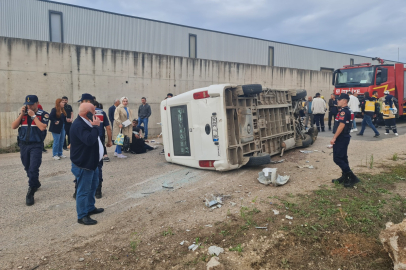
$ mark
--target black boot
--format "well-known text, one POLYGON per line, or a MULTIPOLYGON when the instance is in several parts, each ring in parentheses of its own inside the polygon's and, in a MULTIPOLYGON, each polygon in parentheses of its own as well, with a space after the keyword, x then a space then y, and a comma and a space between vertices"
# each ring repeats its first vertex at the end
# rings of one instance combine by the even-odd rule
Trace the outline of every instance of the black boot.
POLYGON ((29 206, 33 205, 34 203, 34 195, 37 190, 37 188, 33 188, 29 187, 26 197, 26 205, 29 206))
POLYGON ((75 183, 75 191, 73 195, 73 197, 76 201, 77 189, 77 183, 75 183))
POLYGON ((100 182, 99 185, 97 188, 96 192, 95 197, 98 199, 102 198, 102 185, 100 182))
POLYGON ((356 175, 355 177, 355 175, 352 171, 348 171, 350 172, 346 173, 346 178, 344 182, 344 187, 349 188, 349 187, 353 187, 356 184, 360 182, 360 181, 356 175))
POLYGON ((341 177, 337 178, 338 179, 333 179, 332 182, 333 183, 343 184, 345 179, 345 173, 344 175, 343 171, 341 177))

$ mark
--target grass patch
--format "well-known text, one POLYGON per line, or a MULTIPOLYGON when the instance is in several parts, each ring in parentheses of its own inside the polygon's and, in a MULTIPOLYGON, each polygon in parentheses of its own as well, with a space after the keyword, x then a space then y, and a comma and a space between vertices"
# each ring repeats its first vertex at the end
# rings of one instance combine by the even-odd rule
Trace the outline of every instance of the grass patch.
POLYGON ((228 249, 231 251, 236 251, 240 253, 243 252, 243 248, 241 244, 238 244, 236 247, 228 249))
POLYGON ((398 159, 398 155, 396 152, 394 155, 393 153, 392 159, 393 161, 397 161, 398 159))
POLYGON ((165 237, 168 236, 174 235, 174 234, 171 228, 168 228, 168 229, 162 232, 161 235, 165 237))

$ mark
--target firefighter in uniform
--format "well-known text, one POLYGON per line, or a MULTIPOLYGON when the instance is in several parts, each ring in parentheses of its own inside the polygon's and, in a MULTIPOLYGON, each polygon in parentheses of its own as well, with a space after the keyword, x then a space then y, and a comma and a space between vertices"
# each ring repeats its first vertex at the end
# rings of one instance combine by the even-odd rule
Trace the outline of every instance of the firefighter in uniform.
POLYGON ((349 99, 350 99, 348 94, 344 94, 342 93, 337 99, 338 106, 342 108, 339 110, 335 120, 334 129, 334 136, 330 143, 333 145, 333 159, 336 164, 340 167, 342 171, 342 175, 340 178, 332 180, 333 184, 334 183, 344 184, 345 187, 351 187, 360 181, 354 174, 351 170, 349 166, 347 151, 348 151, 348 146, 351 138, 350 133, 352 126, 352 117, 351 112, 348 106, 349 99))
POLYGON ((39 181, 39 168, 42 161, 43 139, 43 131, 45 131, 47 127, 49 119, 49 115, 47 112, 38 109, 38 97, 35 95, 28 95, 25 100, 24 106, 21 108, 21 112, 17 119, 11 125, 14 130, 18 128, 18 138, 20 150, 20 156, 25 170, 29 179, 28 183, 29 185, 28 192, 26 196, 26 205, 30 206, 34 204, 34 194, 41 185, 39 181))

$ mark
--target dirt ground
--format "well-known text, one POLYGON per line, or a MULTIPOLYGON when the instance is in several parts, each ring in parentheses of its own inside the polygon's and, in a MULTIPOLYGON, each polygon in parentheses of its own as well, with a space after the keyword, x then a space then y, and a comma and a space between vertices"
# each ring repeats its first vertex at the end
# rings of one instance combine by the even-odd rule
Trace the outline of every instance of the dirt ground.
MULTIPOLYGON (((221 269, 287 269, 292 259, 278 258, 278 263, 269 264, 274 250, 285 251, 291 257, 302 258, 305 252, 319 257, 320 254, 304 243, 298 244, 281 230, 279 226, 289 226, 292 222, 280 215, 273 223, 266 224, 266 218, 273 209, 272 198, 299 194, 305 195, 326 185, 331 185, 331 179, 339 175, 339 169, 332 161, 331 149, 327 148, 332 134, 327 132, 320 135, 314 145, 307 149, 296 149, 285 153, 284 157, 273 157, 274 162, 284 158, 284 162, 267 166, 277 168, 279 174, 292 176, 287 184, 281 187, 265 186, 257 181, 258 173, 262 168, 245 168, 228 172, 215 172, 194 169, 167 163, 160 153, 162 147, 142 155, 128 155, 128 159, 120 160, 113 158, 113 148, 107 150, 112 161, 104 165, 103 198, 96 201, 96 207, 104 207, 105 213, 93 216, 99 223, 94 226, 84 226, 77 223, 69 158, 58 161, 53 160, 50 151, 44 155, 40 173, 41 188, 35 195, 35 205, 31 207, 25 205, 27 181, 18 153, 0 155, 1 184, 0 197, 0 269, 206 269, 206 262, 211 258, 207 254, 207 247, 213 243, 225 249, 225 253, 220 255, 221 269), (237 220, 241 213, 241 209, 258 209, 264 223, 257 226, 268 226, 268 230, 254 229, 239 231, 240 225, 237 220), (204 200, 214 195, 223 195, 224 202, 221 208, 210 209, 205 206, 204 200), (238 239, 241 243, 242 252, 234 251, 239 249, 234 240, 225 238, 226 233, 240 232, 238 239), (203 245, 195 251, 189 251, 187 247, 194 242, 203 245), (162 188, 164 183, 173 185, 173 189, 162 188), (297 167, 312 164, 314 169, 297 167), (312 150, 308 155, 299 150, 312 150)), ((406 135, 385 137, 376 141, 367 132, 361 140, 352 139, 349 149, 349 160, 354 173, 380 173, 386 165, 393 164, 392 157, 396 152, 404 164, 405 154, 403 147, 406 135), (371 155, 373 155, 373 164, 383 164, 383 167, 375 166, 370 170, 371 155)), ((335 240, 342 244, 330 252, 341 253, 340 248, 356 250, 360 242, 375 242, 375 239, 360 239, 350 234, 336 236, 335 240)), ((303 269, 339 269, 338 265, 333 261, 318 266, 310 260, 303 262, 303 269)), ((369 254, 356 251, 347 259, 360 258, 369 254)), ((341 269, 357 269, 346 267, 341 269)))

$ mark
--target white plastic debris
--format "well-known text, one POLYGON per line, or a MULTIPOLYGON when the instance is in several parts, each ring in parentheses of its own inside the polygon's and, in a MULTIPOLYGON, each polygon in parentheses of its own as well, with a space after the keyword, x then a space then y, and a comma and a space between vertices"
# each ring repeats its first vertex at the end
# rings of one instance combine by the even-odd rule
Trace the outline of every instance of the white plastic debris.
MULTIPOLYGON (((208 208, 210 208, 219 204, 222 204, 223 202, 223 197, 219 196, 214 196, 213 194, 211 195, 212 199, 207 199, 207 198, 206 196, 205 203, 208 208)), ((220 205, 219 209, 221 207, 220 205)))
POLYGON ((193 244, 189 246, 188 249, 194 251, 199 247, 199 245, 193 244))
POLYGON ((300 150, 301 153, 305 153, 306 154, 311 153, 314 151, 306 150, 300 150))
POLYGON ((185 241, 183 241, 179 244, 182 246, 184 245, 185 241))
POLYGON ((220 247, 214 246, 210 246, 208 249, 208 251, 210 255, 214 255, 214 253, 217 257, 218 256, 225 251, 224 250, 224 249, 220 247))
POLYGON ((299 166, 297 167, 302 169, 305 168, 314 169, 313 165, 302 165, 304 166, 299 166))
POLYGON ((285 217, 286 219, 293 220, 293 217, 286 215, 285 217))
POLYGON ((279 186, 286 184, 290 178, 291 177, 286 175, 284 176, 278 175, 278 178, 276 180, 276 184, 274 185, 279 186))
POLYGON ((285 161, 285 159, 282 159, 278 161, 271 161, 270 164, 276 164, 281 163, 285 161))
POLYGON ((277 168, 264 168, 260 173, 259 171, 258 176, 257 180, 261 183, 265 185, 273 184, 275 186, 279 186, 283 185, 287 183, 290 177, 291 176, 281 176, 277 174, 277 168))
POLYGON ((279 215, 279 211, 277 210, 273 210, 274 214, 275 215, 279 215))

